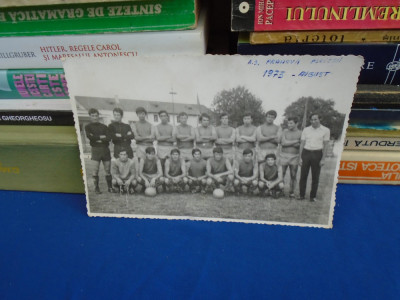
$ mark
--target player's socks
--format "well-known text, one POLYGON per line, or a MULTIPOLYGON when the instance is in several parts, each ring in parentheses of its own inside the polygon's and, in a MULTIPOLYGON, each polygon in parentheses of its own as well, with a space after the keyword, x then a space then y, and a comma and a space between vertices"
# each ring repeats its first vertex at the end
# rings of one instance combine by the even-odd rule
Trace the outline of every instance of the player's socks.
POLYGON ((108 192, 113 193, 115 193, 115 190, 112 186, 112 176, 110 175, 106 175, 105 177, 107 184, 108 188, 108 192))
POLYGON ((101 192, 99 188, 99 176, 93 176, 94 183, 95 189, 95 193, 97 194, 101 194, 101 192))

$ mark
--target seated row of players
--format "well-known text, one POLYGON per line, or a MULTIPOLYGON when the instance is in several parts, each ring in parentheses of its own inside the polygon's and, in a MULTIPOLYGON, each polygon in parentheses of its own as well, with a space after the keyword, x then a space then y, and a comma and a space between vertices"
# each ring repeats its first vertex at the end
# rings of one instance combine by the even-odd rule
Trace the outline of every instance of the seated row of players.
POLYGON ((202 157, 201 149, 196 148, 192 150, 192 158, 187 164, 182 157, 179 149, 175 148, 170 151, 170 157, 166 159, 164 172, 160 160, 156 155, 154 147, 150 146, 145 149, 146 157, 139 161, 136 157, 130 159, 126 150, 120 150, 118 159, 112 161, 111 171, 113 191, 132 194, 141 192, 148 187, 154 187, 158 193, 167 192, 181 192, 204 193, 211 192, 218 187, 230 192, 260 194, 277 198, 282 194, 283 186, 282 173, 276 164, 276 154, 267 154, 265 161, 259 167, 251 149, 244 149, 242 160, 234 161, 233 167, 223 153, 222 147, 213 147, 213 156, 206 161, 202 157))
POLYGON ((114 157, 118 158, 119 150, 125 149, 129 159, 133 159, 133 151, 131 147, 132 138, 136 140, 136 156, 140 162, 147 158, 146 149, 153 146, 153 142, 157 140, 157 155, 163 168, 172 148, 177 148, 180 153, 180 158, 186 162, 192 159, 192 151, 195 147, 200 150, 202 159, 206 160, 213 157, 214 147, 223 150, 223 157, 228 159, 231 165, 234 160, 238 162, 242 160, 244 151, 248 149, 252 151, 253 157, 259 163, 263 162, 268 154, 276 154, 279 144, 281 145, 280 154, 281 165, 283 165, 283 177, 289 165, 292 179, 290 185, 290 195, 293 196, 298 164, 299 150, 301 131, 297 129, 297 119, 288 119, 288 129, 281 132, 280 127, 273 123, 278 113, 273 110, 266 112, 265 123, 258 127, 252 125, 252 114, 245 112, 243 116, 243 124, 236 129, 228 125, 228 114, 220 114, 221 125, 216 127, 210 125, 210 117, 206 114, 202 114, 199 119, 201 123, 196 129, 187 124, 188 115, 184 112, 179 113, 179 125, 173 127, 169 122, 169 114, 165 111, 158 112, 162 122, 155 127, 146 120, 147 112, 140 106, 136 111, 139 121, 131 126, 122 122, 123 112, 119 107, 113 110, 114 120, 108 127, 99 122, 99 112, 95 109, 90 109, 89 113, 92 122, 84 127, 92 149, 92 159, 95 163, 93 174, 96 194, 99 192, 99 181, 98 177, 100 162, 103 162, 108 190, 112 191, 112 179, 110 169, 111 157, 109 147, 110 140, 114 145, 114 157))

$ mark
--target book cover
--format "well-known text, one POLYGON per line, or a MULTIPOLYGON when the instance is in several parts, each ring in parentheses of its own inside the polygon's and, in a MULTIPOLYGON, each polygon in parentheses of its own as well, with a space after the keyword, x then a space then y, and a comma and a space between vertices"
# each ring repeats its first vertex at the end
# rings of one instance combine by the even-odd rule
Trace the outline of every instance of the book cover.
POLYGON ((83 193, 84 191, 83 181, 76 134, 73 126, 33 126, 5 125, 0 127, 0 138, 1 142, 0 149, 0 189, 50 192, 83 193))
POLYGON ((0 70, 0 99, 37 99, 56 98, 65 99, 69 98, 67 84, 63 69, 13 69, 11 70, 0 70))
POLYGON ((108 3, 83 3, 61 4, 49 6, 40 6, 6 7, 0 8, 0 36, 26 36, 49 35, 87 34, 92 33, 146 31, 189 29, 195 28, 197 21, 197 11, 196 0, 134 0, 129 2, 125 1, 108 3))
POLYGON ((272 31, 250 32, 250 44, 265 44, 288 43, 367 43, 377 43, 400 42, 400 30, 323 30, 319 31, 272 31))
MULTIPOLYGON (((301 55, 359 55, 364 57, 364 64, 359 79, 359 84, 391 84, 396 85, 400 84, 400 57, 400 44, 394 43, 356 44, 268 44, 250 45, 247 35, 241 35, 238 42, 237 53, 244 55, 292 55, 296 54, 301 55)), ((285 58, 283 57, 275 62, 275 66, 278 71, 280 65, 285 64, 285 58)), ((311 74, 306 71, 296 75, 300 76, 313 76, 316 74, 311 74)), ((315 64, 319 63, 317 60, 315 64)))
POLYGON ((400 184, 400 152, 396 151, 349 151, 345 150, 342 154, 339 171, 339 182, 342 183, 371 184, 389 184, 396 185, 400 184))
POLYGON ((309 0, 300 2, 288 0, 232 0, 231 25, 232 31, 251 31, 318 30, 355 29, 395 29, 399 28, 400 14, 400 8, 398 0, 330 0, 322 2, 318 0, 309 0))
POLYGON ((62 59, 76 57, 93 57, 97 59, 106 59, 112 57, 126 57, 133 58, 144 55, 148 56, 165 54, 166 55, 203 55, 206 51, 207 30, 206 21, 206 14, 202 12, 199 19, 199 23, 196 29, 192 30, 177 31, 145 32, 94 34, 44 36, 28 37, 30 36, 18 37, 0 37, 0 69, 54 68, 62 68, 62 59))

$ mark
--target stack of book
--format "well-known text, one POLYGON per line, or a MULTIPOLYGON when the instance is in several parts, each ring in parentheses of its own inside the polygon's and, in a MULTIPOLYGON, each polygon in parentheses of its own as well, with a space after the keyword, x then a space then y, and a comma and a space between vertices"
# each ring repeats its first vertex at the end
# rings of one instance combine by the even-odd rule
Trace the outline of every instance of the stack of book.
POLYGON ((79 151, 68 92, 68 87, 62 67, 62 59, 72 57, 93 57, 101 60, 110 57, 130 57, 166 54, 185 54, 196 55, 205 54, 207 37, 206 18, 205 13, 200 13, 198 0, 67 0, 54 0, 50 1, 38 0, 27 1, 19 0, 2 0, 0 4, 0 181, 0 189, 84 193, 79 156, 79 151))
POLYGON ((399 102, 400 90, 396 85, 400 84, 400 77, 397 71, 400 69, 400 13, 398 0, 371 1, 355 0, 332 0, 324 1, 310 0, 298 3, 288 0, 232 0, 231 29, 239 32, 237 47, 237 54, 256 55, 348 55, 350 54, 364 56, 364 65, 360 74, 358 87, 350 117, 346 140, 339 173, 339 183, 400 184, 400 155, 398 150, 400 146, 399 131, 399 102))

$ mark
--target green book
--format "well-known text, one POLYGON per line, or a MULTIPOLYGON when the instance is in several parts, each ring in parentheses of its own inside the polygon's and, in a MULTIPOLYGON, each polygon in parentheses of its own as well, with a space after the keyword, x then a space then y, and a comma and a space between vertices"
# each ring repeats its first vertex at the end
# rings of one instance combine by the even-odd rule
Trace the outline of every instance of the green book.
POLYGON ((80 3, 51 5, 12 7, 6 7, 0 8, 0 36, 21 36, 44 35, 75 34, 124 32, 143 31, 175 30, 192 29, 196 27, 197 21, 197 0, 134 0, 132 1, 98 3, 80 3))
POLYGON ((10 70, 4 69, 0 71, 0 99, 52 99, 50 98, 59 99, 69 99, 68 88, 63 69, 14 69, 10 70))
POLYGON ((0 189, 51 192, 84 193, 84 189, 78 144, 75 128, 74 126, 38 126, 2 125, 0 128, 0 189))

